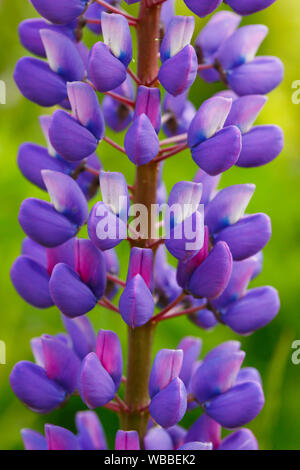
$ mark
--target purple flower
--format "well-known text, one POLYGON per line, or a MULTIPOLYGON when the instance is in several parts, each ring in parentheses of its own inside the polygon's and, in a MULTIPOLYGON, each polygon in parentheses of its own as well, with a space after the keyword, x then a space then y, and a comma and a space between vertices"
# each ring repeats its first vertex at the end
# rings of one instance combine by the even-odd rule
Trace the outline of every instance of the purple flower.
POLYGON ((168 211, 164 217, 164 221, 166 233, 165 245, 169 252, 176 258, 180 260, 184 260, 190 257, 200 250, 204 242, 203 217, 200 211, 198 210, 202 194, 202 184, 183 181, 178 183, 173 187, 168 199, 168 211))
POLYGON ((105 259, 101 251, 97 249, 90 240, 76 239, 74 246, 74 266, 64 263, 59 262, 53 269, 49 285, 51 296, 55 303, 62 313, 71 318, 83 315, 95 307, 99 299, 103 296, 106 286, 106 266, 105 259))
POLYGON ((263 25, 248 25, 239 29, 223 43, 217 54, 217 59, 225 72, 230 88, 239 95, 256 94, 267 94, 279 85, 283 78, 283 66, 281 61, 277 57, 265 56, 255 57, 257 50, 267 34, 269 30, 263 25))
MULTIPOLYGON (((259 11, 264 9, 268 7, 276 1, 274 0, 227 0, 226 3, 231 6, 233 10, 242 15, 248 15, 259 11)), ((190 10, 200 17, 204 17, 209 14, 213 12, 222 2, 222 0, 204 0, 200 2, 196 0, 184 0, 185 3, 190 10)))
POLYGON ((44 246, 49 247, 54 247, 61 244, 75 236, 79 229, 86 221, 88 214, 88 208, 86 199, 77 183, 70 177, 62 173, 48 170, 42 170, 42 176, 51 199, 51 203, 37 199, 31 198, 27 199, 22 203, 19 214, 19 222, 24 231, 31 239, 44 246))
POLYGON ((76 413, 76 425, 78 432, 76 436, 68 430, 64 428, 47 424, 45 426, 45 436, 30 429, 23 429, 21 432, 26 451, 27 450, 106 450, 107 448, 106 440, 101 423, 96 413, 89 411, 85 411, 76 413))
POLYGON ((100 187, 102 195, 102 201, 95 204, 90 213, 88 221, 88 234, 93 243, 101 250, 110 250, 119 244, 127 235, 127 224, 129 208, 129 198, 127 184, 125 178, 121 173, 100 171, 100 187))
POLYGON ((194 49, 190 44, 194 28, 194 17, 176 16, 169 22, 166 33, 162 42, 160 51, 162 63, 158 76, 161 83, 167 92, 174 96, 179 95, 188 89, 193 83, 197 74, 197 57, 194 49))
POLYGON ((53 115, 49 132, 50 142, 59 155, 70 161, 78 161, 91 155, 96 149, 99 142, 103 137, 105 128, 103 115, 98 102, 96 94, 90 86, 84 83, 78 82, 74 82, 67 85, 68 95, 72 110, 73 117, 64 111, 58 110, 53 115))
POLYGON ((201 2, 200 2, 196 0, 184 0, 186 5, 190 10, 196 14, 201 17, 203 17, 211 13, 221 4, 222 0, 205 0, 201 2))
POLYGON ((231 7, 235 11, 240 14, 245 15, 249 15, 253 13, 257 12, 266 8, 273 4, 276 0, 227 0, 227 2, 231 7))
POLYGON ((243 167, 254 167, 263 165, 270 162, 280 154, 283 148, 283 132, 278 126, 270 125, 258 126, 252 127, 253 123, 266 102, 267 98, 261 95, 244 96, 233 101, 231 109, 224 126, 234 125, 238 126, 242 134, 242 149, 236 165, 243 167))
POLYGON ((50 29, 40 29, 40 36, 44 46, 49 65, 52 70, 61 76, 66 80, 71 81, 82 80, 85 72, 84 64, 75 43, 65 35, 50 29))
POLYGON ((48 29, 52 31, 58 32, 65 35, 71 39, 75 41, 75 24, 72 23, 68 25, 57 25, 51 24, 44 20, 43 19, 33 18, 21 22, 18 29, 20 40, 23 46, 30 52, 38 56, 46 58, 47 56, 45 48, 39 31, 43 30, 48 29))
POLYGON ((41 338, 36 338, 32 343, 33 352, 37 360, 38 364, 26 361, 22 361, 16 364, 13 369, 10 376, 10 383, 14 392, 25 405, 39 413, 47 413, 58 407, 62 403, 66 400, 68 395, 73 393, 77 387, 80 367, 80 361, 74 352, 66 342, 61 339, 44 334, 41 338))
POLYGON ((127 68, 132 58, 132 45, 130 32, 127 20, 123 16, 116 14, 110 14, 103 12, 101 16, 101 23, 104 42, 99 42, 94 45, 90 54, 88 66, 88 75, 98 91, 107 91, 115 89, 125 81, 127 68))
POLYGON ((28 99, 40 105, 40 106, 49 107, 62 103, 67 97, 67 90, 65 80, 60 76, 51 70, 51 69, 47 63, 39 59, 28 57, 24 57, 17 62, 14 74, 14 79, 21 93, 28 99))
POLYGON ((60 0, 58 4, 57 2, 53 3, 53 0, 31 0, 32 3, 36 10, 45 18, 53 23, 60 24, 66 24, 70 22, 79 16, 83 13, 88 2, 88 0, 60 0))
MULTIPOLYGON (((214 65, 218 52, 224 41, 233 34, 239 25, 241 18, 232 12, 222 11, 214 15, 200 32, 195 42, 195 48, 198 58, 199 64, 209 64, 214 65)), ((201 78, 210 83, 219 80, 219 73, 213 68, 206 70, 199 70, 198 73, 201 78)))
POLYGON ((188 144, 191 150, 193 159, 199 166, 202 169, 210 175, 214 176, 229 169, 238 159, 242 148, 241 135, 239 129, 235 126, 231 125, 224 127, 225 122, 229 114, 232 104, 231 100, 220 97, 215 97, 205 101, 196 114, 191 123, 188 132, 188 144))
POLYGON ((222 348, 218 347, 205 357, 202 363, 196 369, 192 378, 191 390, 197 401, 203 405, 205 413, 215 421, 227 428, 234 428, 242 426, 254 419, 261 410, 264 404, 264 396, 260 382, 251 378, 242 382, 238 381, 238 374, 245 354, 239 350, 238 344, 230 343, 223 343, 222 348))
MULTIPOLYGON (((103 6, 95 2, 91 4, 90 3, 87 10, 84 15, 87 20, 98 20, 98 22, 101 18, 101 13, 104 11, 109 11, 103 6)), ((101 24, 89 23, 88 21, 87 26, 93 33, 99 35, 102 33, 101 24)), ((107 4, 108 3, 115 6, 119 5, 120 1, 121 0, 108 0, 107 4)))
MULTIPOLYGON (((52 120, 52 116, 40 116, 40 124, 46 139, 48 148, 31 143, 25 143, 20 146, 18 156, 18 165, 23 175, 32 183, 44 190, 47 190, 42 175, 42 170, 47 170, 58 171, 66 174, 72 176, 78 167, 78 162, 71 162, 64 160, 62 156, 57 153, 51 144, 49 137, 49 131, 52 120)), ((92 198, 97 190, 98 182, 98 178, 94 175, 83 168, 76 180, 87 199, 92 198)), ((101 162, 95 153, 88 156, 84 163, 90 168, 99 171, 101 168, 101 162)))

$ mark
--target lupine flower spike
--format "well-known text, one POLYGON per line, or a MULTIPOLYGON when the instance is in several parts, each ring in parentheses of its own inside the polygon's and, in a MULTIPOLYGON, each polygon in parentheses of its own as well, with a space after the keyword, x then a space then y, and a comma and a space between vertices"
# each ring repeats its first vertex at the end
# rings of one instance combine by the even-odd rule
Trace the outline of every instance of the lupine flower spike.
POLYGON ((175 344, 154 352, 153 337, 161 322, 183 316, 205 331, 219 326, 242 336, 251 334, 270 323, 281 308, 278 293, 273 287, 252 285, 262 270, 263 250, 271 236, 271 221, 267 214, 248 212, 248 206, 256 188, 251 182, 218 188, 222 175, 235 165, 243 168, 263 166, 275 159, 283 149, 283 133, 277 125, 255 123, 267 100, 266 94, 278 86, 283 78, 283 65, 277 57, 256 55, 269 30, 263 25, 240 26, 243 17, 271 6, 276 0, 183 0, 191 12, 190 16, 175 16, 174 0, 125 0, 128 5, 136 3, 140 13, 136 18, 123 9, 119 1, 55 0, 30 0, 40 17, 23 21, 19 28, 20 41, 31 55, 17 61, 14 76, 17 86, 25 98, 42 107, 57 107, 48 114, 41 112, 40 123, 46 142, 45 147, 28 141, 20 146, 17 162, 23 176, 43 191, 45 197, 24 199, 20 207, 19 222, 25 234, 21 250, 11 269, 11 279, 17 293, 35 309, 44 309, 56 306, 66 331, 51 335, 43 334, 30 340, 34 360, 21 360, 11 370, 10 383, 17 398, 34 413, 51 413, 75 398, 82 402, 75 418, 76 429, 54 425, 50 414, 42 433, 24 427, 21 432, 25 450, 107 450, 105 417, 99 420, 98 411, 103 406, 120 417, 113 444, 116 451, 161 450, 257 450, 258 444, 253 432, 245 427, 262 411, 265 401, 261 377, 255 368, 244 365, 246 355, 238 341, 226 341, 201 357, 202 341, 200 337, 187 336, 175 344), (175 181, 170 158, 186 150, 182 158, 198 167, 194 180, 175 181), (199 80, 210 83, 220 82, 222 89, 195 107, 192 101, 199 80), (101 323, 103 309, 107 310, 106 326, 112 316, 128 330, 127 351, 122 338, 101 323), (194 15, 204 18, 226 3, 231 8, 214 13, 199 31, 194 15), (100 331, 96 332, 87 315, 93 309, 99 312, 100 331), (95 34, 91 50, 82 41, 85 27, 95 34), (136 175, 128 181, 119 169, 127 167, 136 175), (106 153, 108 143, 111 147, 114 172, 106 153), (163 178, 166 170, 172 182, 170 191, 163 178), (137 33, 137 51, 131 34, 133 27, 137 33), (121 266, 118 257, 120 251, 128 264, 121 266))

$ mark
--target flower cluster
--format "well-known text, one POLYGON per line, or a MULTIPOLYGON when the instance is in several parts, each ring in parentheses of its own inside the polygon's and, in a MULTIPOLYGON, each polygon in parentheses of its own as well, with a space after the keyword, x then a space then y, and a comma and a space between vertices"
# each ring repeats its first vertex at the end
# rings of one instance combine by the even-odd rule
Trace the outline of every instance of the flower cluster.
MULTIPOLYGON (((277 290, 269 286, 248 288, 262 270, 262 251, 271 236, 271 221, 265 213, 247 214, 246 210, 255 190, 254 184, 238 184, 217 190, 221 175, 232 167, 258 167, 273 161, 283 150, 282 130, 274 125, 254 125, 267 100, 266 95, 280 84, 283 76, 282 62, 274 56, 257 56, 258 49, 268 31, 264 25, 240 26, 242 17, 270 6, 275 0, 226 0, 233 11, 217 11, 194 40, 195 17, 174 15, 174 0, 141 0, 138 19, 121 9, 118 2, 78 0, 30 0, 42 18, 25 20, 19 27, 20 43, 34 55, 18 60, 14 76, 18 89, 26 98, 43 107, 58 107, 50 114, 41 116, 40 123, 47 143, 45 147, 30 143, 20 145, 18 166, 26 178, 48 194, 50 201, 34 198, 25 199, 20 206, 19 222, 26 235, 21 254, 12 265, 11 278, 15 289, 26 302, 39 309, 57 305, 67 332, 32 339, 31 345, 35 362, 21 361, 13 368, 10 379, 13 391, 26 406, 37 413, 48 413, 64 404, 74 395, 79 395, 89 410, 105 407, 120 415, 120 428, 116 436, 115 450, 164 450, 257 449, 258 445, 251 431, 243 427, 256 417, 265 403, 260 374, 252 367, 241 367, 245 356, 237 340, 220 344, 200 361, 201 339, 185 337, 176 348, 158 350, 151 367, 152 334, 160 322, 183 315, 205 331, 221 324, 242 335, 248 335, 268 324, 280 310, 277 290), (163 180, 163 162, 187 148, 199 168, 193 181, 177 181, 168 195, 163 180), (98 305, 116 313, 128 327, 129 348, 125 355, 118 337, 113 331, 100 330, 97 336, 86 314, 98 305), (104 143, 112 146, 114 158, 120 155, 136 168, 135 184, 128 184, 123 174, 104 170, 95 151, 104 143), (187 96, 196 80, 223 83, 224 90, 205 100, 197 111, 187 96), (130 252, 126 282, 119 278, 119 263, 115 247, 129 242, 130 252), (137 28, 139 48, 137 74, 130 68, 134 55, 130 28, 137 28), (199 417, 188 431, 178 424, 190 409, 199 409, 199 417), (145 221, 131 225, 134 204, 148 211, 145 221), (86 26, 96 35, 96 41, 90 51, 82 40, 86 26), (106 127, 117 133, 125 130, 124 147, 106 135, 106 127), (222 427, 235 431, 222 440, 222 427), (99 189, 101 194, 90 210, 88 202, 97 195, 99 189), (87 224, 88 240, 78 233, 87 224), (176 266, 169 264, 167 252, 175 258, 176 266), (157 204, 173 210, 157 210, 157 204)), ((95 411, 83 411, 76 414, 77 435, 64 428, 47 424, 44 435, 28 429, 22 431, 25 448, 32 450, 99 450, 108 448, 103 429, 95 411)), ((192 12, 201 17, 213 12, 223 1, 219 0, 183 0, 192 12)))

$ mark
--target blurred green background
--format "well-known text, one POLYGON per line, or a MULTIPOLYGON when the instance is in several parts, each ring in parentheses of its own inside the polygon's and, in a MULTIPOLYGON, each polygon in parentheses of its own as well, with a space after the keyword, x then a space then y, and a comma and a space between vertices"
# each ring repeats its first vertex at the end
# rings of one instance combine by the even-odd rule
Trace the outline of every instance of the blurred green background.
MULTIPOLYGON (((300 78, 300 57, 299 53, 300 9, 299 0, 278 0, 268 10, 243 20, 243 24, 249 23, 266 23, 270 31, 260 50, 260 54, 277 55, 283 60, 286 70, 284 82, 278 89, 270 94, 268 103, 259 117, 259 123, 276 123, 284 129, 286 142, 285 150, 277 160, 265 167, 247 170, 235 168, 223 175, 221 186, 237 183, 255 183, 257 188, 249 208, 250 212, 263 211, 271 216, 273 225, 273 236, 265 251, 264 271, 256 281, 256 285, 271 284, 279 290, 282 304, 280 314, 269 326, 249 337, 242 339, 242 344, 247 354, 245 364, 257 367, 262 374, 266 399, 265 407, 259 416, 250 426, 257 436, 262 449, 300 449, 300 366, 291 364, 292 341, 300 338, 299 284, 300 274, 300 107, 292 103, 292 82, 300 78)), ((36 14, 27 0, 0 0, 1 47, 0 80, 5 80, 7 87, 7 105, 0 105, 0 179, 2 200, 0 213, 1 243, 0 265, 1 297, 0 339, 6 343, 7 353, 7 364, 0 366, 0 449, 21 449, 20 428, 31 427, 41 431, 45 422, 59 424, 74 430, 74 410, 85 409, 79 399, 72 399, 64 409, 47 416, 39 416, 26 409, 14 396, 8 382, 9 373, 16 362, 22 359, 32 359, 29 343, 30 338, 45 333, 53 334, 63 329, 57 308, 39 311, 27 305, 15 292, 9 280, 9 270, 15 258, 19 253, 23 235, 16 219, 21 201, 28 196, 45 197, 43 193, 28 183, 21 175, 16 164, 16 157, 19 145, 25 140, 43 144, 43 140, 37 119, 40 114, 48 112, 25 100, 19 93, 12 79, 13 70, 17 59, 26 53, 18 42, 17 28, 20 21, 36 14)), ((223 340, 236 338, 229 329, 220 326, 214 332, 202 332, 185 319, 178 319, 158 327, 155 343, 155 352, 160 347, 174 348, 183 335, 202 336, 204 353, 223 340)), ((192 178, 197 168, 186 151, 165 165, 164 175, 169 190, 177 180, 192 178)), ((98 152, 105 168, 124 172, 129 182, 133 181, 134 169, 131 163, 114 152, 104 142, 98 152)), ((90 315, 96 328, 113 328, 120 334, 124 351, 126 347, 126 326, 115 316, 98 307, 90 315)), ((203 83, 198 79, 191 95, 192 100, 197 106, 219 88, 203 83)), ((100 414, 111 444, 118 423, 113 414, 104 410, 100 414)), ((123 278, 126 273, 128 253, 126 245, 119 248, 123 278)), ((177 0, 177 12, 189 14, 181 0, 177 0)), ((206 20, 198 20, 196 33, 206 20)), ((89 33, 86 40, 92 41, 89 33)), ((136 11, 134 5, 129 12, 136 11)), ((191 415, 190 422, 197 416, 191 415)))

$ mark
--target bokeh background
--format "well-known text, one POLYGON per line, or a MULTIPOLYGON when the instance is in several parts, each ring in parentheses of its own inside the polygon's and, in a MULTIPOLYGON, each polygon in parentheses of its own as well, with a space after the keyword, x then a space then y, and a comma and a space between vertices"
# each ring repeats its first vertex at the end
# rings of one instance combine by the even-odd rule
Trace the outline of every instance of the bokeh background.
MULTIPOLYGON (((270 31, 260 50, 260 54, 277 55, 284 61, 286 71, 284 81, 280 87, 269 95, 269 101, 259 117, 259 123, 276 123, 284 129, 286 142, 285 150, 277 160, 263 168, 246 170, 235 168, 224 174, 220 187, 237 183, 255 183, 257 188, 249 207, 249 212, 265 212, 271 216, 273 225, 273 236, 265 251, 264 269, 254 285, 271 284, 279 290, 282 304, 280 314, 270 325, 250 337, 242 338, 242 345, 247 353, 245 365, 258 367, 262 375, 266 399, 265 407, 259 416, 250 426, 257 436, 262 449, 300 449, 300 367, 291 363, 291 343, 300 337, 300 209, 300 105, 292 104, 292 82, 300 78, 300 9, 299 0, 277 0, 275 4, 265 11, 243 20, 243 25, 249 22, 266 24, 270 31)), ((44 423, 49 422, 67 427, 74 431, 74 412, 85 407, 78 399, 72 399, 64 409, 45 416, 39 416, 26 409, 13 394, 10 388, 8 378, 14 363, 22 359, 32 359, 29 343, 30 338, 45 333, 54 334, 63 329, 57 308, 40 311, 29 306, 16 294, 9 280, 9 270, 15 258, 19 253, 23 235, 16 219, 20 204, 24 198, 31 196, 45 198, 45 194, 28 183, 19 172, 16 163, 17 148, 24 140, 44 144, 37 118, 41 114, 51 112, 26 101, 19 93, 12 79, 15 62, 26 53, 19 44, 17 31, 18 23, 25 18, 36 16, 28 0, 0 0, 0 79, 5 81, 7 86, 7 105, 0 105, 0 186, 1 190, 0 233, 1 240, 0 265, 1 296, 0 311, 0 339, 6 343, 7 353, 7 365, 0 365, 0 449, 21 449, 20 428, 31 427, 42 432, 44 423)), ((155 342, 155 352, 160 347, 174 348, 183 335, 194 335, 203 338, 203 352, 207 351, 222 341, 235 338, 235 334, 225 327, 220 326, 212 332, 203 332, 185 319, 177 319, 159 327, 155 342)), ((191 179, 197 169, 187 151, 166 164, 163 174, 169 190, 175 182, 184 179, 191 179)), ((98 152, 105 168, 124 172, 129 182, 133 181, 134 169, 132 164, 103 143, 98 152)), ((125 324, 112 313, 107 312, 98 307, 89 315, 96 328, 114 328, 119 334, 125 352, 127 343, 125 324)), ((202 82, 198 79, 191 94, 192 101, 198 106, 220 88, 202 82)), ((105 410, 99 412, 111 445, 118 424, 117 417, 105 410)), ((118 248, 124 278, 129 254, 126 244, 118 248)), ((182 14, 190 14, 182 0, 177 0, 177 11, 182 14)), ((198 20, 196 29, 197 33, 206 20, 198 20)), ((197 417, 194 413, 185 423, 187 425, 197 417)), ((88 43, 96 39, 87 33, 86 38, 88 43)), ((136 6, 131 6, 129 12, 135 12, 136 6)))

